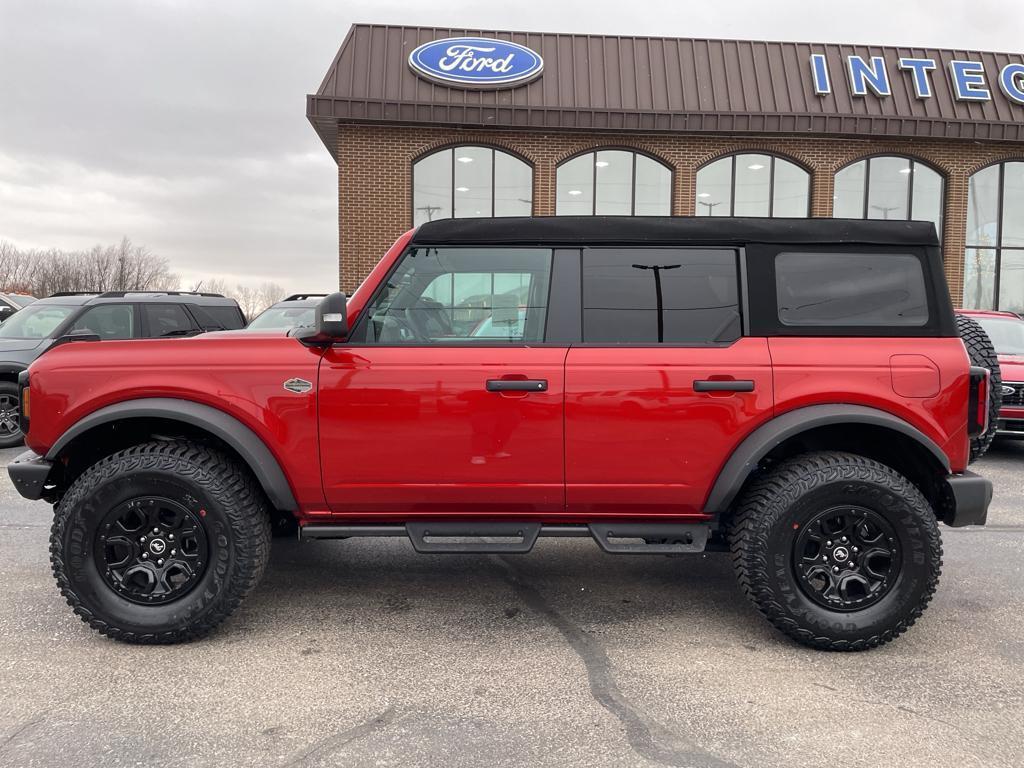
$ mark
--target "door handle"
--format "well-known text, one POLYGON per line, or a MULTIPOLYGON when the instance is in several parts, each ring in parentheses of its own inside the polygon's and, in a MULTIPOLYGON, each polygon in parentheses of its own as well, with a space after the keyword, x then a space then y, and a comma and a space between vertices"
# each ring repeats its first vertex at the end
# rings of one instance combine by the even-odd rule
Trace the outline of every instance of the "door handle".
POLYGON ((750 380, 693 380, 693 388, 695 392, 750 392, 754 391, 754 381, 750 380))
POLYGON ((543 392, 548 390, 548 381, 545 379, 491 379, 486 381, 486 390, 490 392, 524 391, 543 392))

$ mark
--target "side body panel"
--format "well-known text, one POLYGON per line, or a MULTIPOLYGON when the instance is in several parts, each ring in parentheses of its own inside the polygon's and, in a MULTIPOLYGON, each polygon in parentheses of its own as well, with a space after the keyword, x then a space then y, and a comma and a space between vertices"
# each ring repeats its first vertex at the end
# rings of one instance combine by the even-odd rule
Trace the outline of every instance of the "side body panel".
POLYGON ((781 414, 801 407, 820 404, 843 403, 862 405, 888 412, 908 422, 933 440, 948 456, 953 472, 961 472, 966 468, 968 455, 967 416, 969 360, 960 338, 814 338, 785 337, 768 339, 774 373, 776 414, 781 414))
POLYGON ((30 366, 33 395, 31 425, 27 443, 32 450, 44 455, 60 435, 85 416, 110 404, 141 398, 176 398, 209 405, 236 418, 261 438, 283 469, 302 513, 323 511, 324 505, 317 448, 317 369, 321 351, 308 348, 287 336, 224 333, 187 338, 138 341, 76 342, 50 351, 30 366), (311 392, 299 394, 284 389, 283 382, 296 376, 315 384, 311 392))
POLYGON ((746 435, 773 415, 772 369, 766 338, 743 338, 730 345, 718 347, 575 347, 569 351, 566 367, 566 455, 567 511, 589 517, 634 515, 706 518, 700 509, 723 463, 746 435), (753 391, 695 391, 694 382, 704 380, 753 381, 753 391))

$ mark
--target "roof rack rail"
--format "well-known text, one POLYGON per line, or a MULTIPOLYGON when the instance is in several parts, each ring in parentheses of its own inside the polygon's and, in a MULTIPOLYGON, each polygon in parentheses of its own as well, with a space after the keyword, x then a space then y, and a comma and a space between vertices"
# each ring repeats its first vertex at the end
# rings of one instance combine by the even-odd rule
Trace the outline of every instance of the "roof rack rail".
POLYGON ((51 294, 48 298, 73 296, 90 295, 99 295, 101 291, 59 291, 51 294))
POLYGON ((326 297, 329 294, 321 293, 301 293, 297 294, 291 294, 281 301, 287 301, 306 300, 312 298, 326 297))
POLYGON ((129 290, 125 291, 108 291, 100 294, 98 298, 122 298, 128 295, 156 295, 179 296, 195 296, 206 297, 225 298, 223 294, 217 293, 189 291, 168 291, 146 290, 129 290))

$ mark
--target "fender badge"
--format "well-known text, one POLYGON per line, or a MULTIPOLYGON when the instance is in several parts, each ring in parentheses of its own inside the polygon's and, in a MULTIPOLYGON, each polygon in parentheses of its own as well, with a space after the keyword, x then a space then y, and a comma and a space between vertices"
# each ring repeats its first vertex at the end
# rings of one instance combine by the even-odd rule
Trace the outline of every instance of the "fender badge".
POLYGON ((312 389, 312 385, 309 381, 299 378, 292 378, 282 383, 285 390, 296 393, 306 393, 312 389))

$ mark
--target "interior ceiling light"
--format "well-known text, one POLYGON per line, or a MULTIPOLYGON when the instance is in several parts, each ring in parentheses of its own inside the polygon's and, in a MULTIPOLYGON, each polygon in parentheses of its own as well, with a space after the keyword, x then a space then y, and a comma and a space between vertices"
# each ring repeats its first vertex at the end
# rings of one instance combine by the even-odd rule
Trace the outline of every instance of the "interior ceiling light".
POLYGON ((751 170, 759 170, 764 168, 765 166, 762 164, 755 163, 755 164, 748 165, 747 168, 751 170))
POLYGON ((606 167, 610 164, 609 163, 608 161, 599 160, 595 162, 596 167, 602 168, 606 167))
POLYGON ((568 194, 573 196, 577 196, 582 194, 582 192, 583 191, 574 189, 575 190, 568 190, 568 194))
POLYGON ((706 198, 711 196, 710 193, 703 192, 696 195, 700 198, 706 198))
POLYGON ((465 163, 470 163, 474 161, 474 158, 467 156, 461 156, 457 157, 458 162, 465 163))
POLYGON ((456 187, 456 191, 462 193, 470 191, 469 187, 461 186, 460 187, 456 187))
POLYGON ((907 167, 909 168, 904 168, 899 170, 899 173, 903 174, 907 174, 911 173, 911 168, 907 167))

